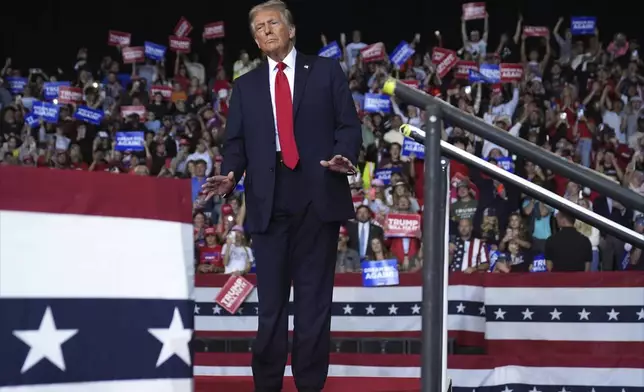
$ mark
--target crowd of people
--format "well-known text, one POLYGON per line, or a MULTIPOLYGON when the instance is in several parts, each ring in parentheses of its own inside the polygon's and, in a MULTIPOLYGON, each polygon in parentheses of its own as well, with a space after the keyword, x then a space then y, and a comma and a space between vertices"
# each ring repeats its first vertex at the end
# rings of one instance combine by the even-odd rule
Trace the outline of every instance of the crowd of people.
MULTIPOLYGON (((483 32, 468 29, 469 20, 462 19, 462 48, 453 48, 459 59, 447 73, 435 54, 442 41, 439 31, 432 37, 415 36, 408 45, 413 54, 400 66, 388 59, 368 59, 360 31, 353 31, 350 41, 343 33, 335 42, 362 124, 363 145, 356 175, 348 177, 356 208, 356 218, 342 226, 338 241, 336 272, 360 272, 363 260, 397 260, 401 272, 416 272, 422 267, 423 249, 418 233, 406 235, 392 234, 387 222, 392 213, 412 219, 423 211, 423 155, 397 131, 405 123, 423 128, 425 112, 391 98, 390 106, 375 110, 365 102, 380 90, 386 77, 395 76, 499 128, 613 180, 618 185, 644 195, 644 120, 642 88, 644 81, 638 43, 620 33, 612 37, 600 36, 596 25, 590 34, 576 35, 564 26, 564 18, 535 38, 535 28, 527 29, 519 15, 514 35, 505 34, 494 41, 488 35, 488 16, 485 12, 483 32), (482 70, 486 64, 515 64, 522 70, 520 79, 491 83, 462 70, 464 66, 482 70), (435 47, 423 52, 421 43, 435 47)), ((52 75, 34 67, 27 72, 12 67, 12 60, 7 58, 1 72, 0 164, 177 178, 191 181, 197 270, 201 273, 246 273, 253 269, 252 239, 244 233, 243 179, 230 197, 206 199, 200 188, 208 175, 220 174, 228 104, 233 81, 262 63, 244 51, 233 59, 221 40, 216 40, 207 63, 186 54, 167 55, 167 60, 146 59, 130 66, 117 56, 105 56, 97 69, 89 65, 90 50, 81 48, 71 72, 58 69, 52 75), (77 97, 62 96, 61 88, 80 92, 77 97)), ((475 272, 606 271, 644 268, 643 251, 590 226, 454 160, 450 165, 451 186, 449 263, 450 271, 475 272)), ((494 163, 626 227, 644 234, 643 214, 547 170, 467 131, 444 123, 443 139, 494 163)), ((322 34, 321 45, 328 48, 328 39, 322 34)))

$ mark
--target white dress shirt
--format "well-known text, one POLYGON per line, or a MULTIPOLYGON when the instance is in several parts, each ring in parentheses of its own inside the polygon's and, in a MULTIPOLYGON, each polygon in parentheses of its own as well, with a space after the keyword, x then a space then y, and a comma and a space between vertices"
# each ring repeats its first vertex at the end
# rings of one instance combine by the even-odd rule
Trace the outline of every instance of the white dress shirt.
MULTIPOLYGON (((275 81, 278 71, 277 62, 268 57, 269 77, 269 81, 272 105, 274 122, 275 122, 275 129, 276 151, 281 151, 281 149, 277 127, 276 103, 275 94, 275 81)), ((293 100, 294 92, 294 78, 295 74, 296 52, 295 48, 292 49, 282 62, 286 65, 284 72, 288 80, 291 94, 291 100, 293 100)))
POLYGON ((366 255, 369 248, 369 244, 370 222, 361 222, 357 225, 359 230, 358 233, 359 238, 360 256, 366 255))

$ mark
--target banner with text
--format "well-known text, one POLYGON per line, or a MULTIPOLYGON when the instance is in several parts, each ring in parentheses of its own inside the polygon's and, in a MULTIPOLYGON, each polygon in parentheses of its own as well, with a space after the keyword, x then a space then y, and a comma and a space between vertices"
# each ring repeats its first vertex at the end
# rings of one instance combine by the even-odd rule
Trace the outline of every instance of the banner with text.
POLYGON ((467 21, 471 20, 484 19, 486 16, 486 4, 483 2, 474 2, 472 3, 466 3, 462 5, 462 13, 463 19, 467 21))
POLYGON ((225 35, 224 21, 219 21, 208 24, 204 26, 203 37, 205 39, 212 39, 223 38, 225 35))
POLYGON ((500 82, 503 83, 520 82, 523 77, 523 64, 505 63, 500 63, 500 82))
POLYGON ((527 37, 546 37, 549 35, 549 31, 548 27, 542 26, 525 26, 523 30, 523 34, 527 37))
POLYGON ((186 18, 182 16, 178 22, 174 30, 174 35, 178 37, 185 37, 189 35, 193 28, 186 18))
POLYGON ((386 259, 388 260, 365 261, 361 263, 363 287, 395 286, 399 284, 399 280, 398 261, 395 259, 386 259))
POLYGON ((17 95, 15 94, 20 94, 23 92, 24 88, 27 84, 27 78, 21 77, 7 77, 6 80, 9 86, 9 89, 12 94, 17 95))
POLYGON ((337 41, 333 41, 322 48, 320 50, 318 53, 318 56, 323 57, 338 59, 340 59, 342 55, 342 52, 340 47, 337 41))
POLYGON ((384 43, 380 42, 378 43, 372 44, 362 49, 360 52, 363 62, 371 62, 382 61, 385 59, 386 55, 384 43))
POLYGON ((394 49, 390 55, 390 60, 395 66, 400 67, 415 53, 415 49, 411 47, 411 45, 404 41, 401 41, 398 46, 394 49))
POLYGON ((189 53, 191 50, 191 39, 186 37, 170 36, 169 39, 169 48, 173 51, 179 53, 189 53))
POLYGON ((407 157, 413 155, 418 159, 425 159, 425 150, 423 145, 409 138, 405 138, 403 142, 402 150, 401 155, 407 157))
POLYGON ((479 69, 477 62, 473 61, 458 61, 454 69, 454 78, 459 79, 467 80, 469 77, 469 70, 478 71, 479 69))
POLYGON ((390 113, 391 109, 391 104, 389 95, 369 93, 365 94, 364 107, 365 112, 371 112, 378 113, 376 112, 390 113))
POLYGON ((440 78, 444 78, 452 69, 459 61, 458 55, 455 51, 443 48, 436 47, 433 51, 432 56, 432 60, 436 65, 436 72, 440 78))
POLYGON ((144 44, 144 49, 145 57, 157 61, 162 61, 164 58, 168 47, 147 41, 144 44))
POLYGON ((83 95, 81 87, 60 86, 58 89, 58 96, 57 100, 59 104, 79 104, 83 102, 83 95))
POLYGON ((231 276, 219 292, 215 298, 215 302, 231 314, 235 314, 241 305, 251 293, 254 287, 253 284, 241 276, 231 276))
POLYGON ((126 151, 144 151, 144 131, 122 131, 115 134, 116 138, 115 150, 123 152, 126 151))
POLYGON ((107 42, 109 46, 122 47, 128 47, 131 43, 131 34, 125 32, 110 30, 108 33, 108 42, 107 42))
POLYGON ((409 214, 391 213, 386 215, 385 234, 386 237, 394 237, 417 238, 421 238, 421 216, 418 214, 409 214))
POLYGON ((378 169, 374 171, 374 179, 377 179, 382 181, 385 186, 389 185, 391 181, 391 177, 393 173, 400 173, 401 169, 399 168, 385 168, 381 169, 378 169))
POLYGON ((577 16, 571 18, 571 26, 570 30, 573 35, 591 35, 595 34, 596 28, 596 17, 584 16, 577 16))
POLYGON ((122 49, 123 63, 127 64, 131 64, 140 63, 144 61, 145 57, 145 47, 127 47, 122 49))
POLYGON ((33 107, 33 114, 41 118, 46 122, 51 123, 58 123, 60 110, 59 106, 52 103, 39 101, 40 102, 34 102, 33 107))
POLYGON ((74 114, 75 118, 88 123, 96 125, 100 125, 101 122, 104 116, 103 110, 97 109, 93 109, 86 106, 79 106, 74 114))

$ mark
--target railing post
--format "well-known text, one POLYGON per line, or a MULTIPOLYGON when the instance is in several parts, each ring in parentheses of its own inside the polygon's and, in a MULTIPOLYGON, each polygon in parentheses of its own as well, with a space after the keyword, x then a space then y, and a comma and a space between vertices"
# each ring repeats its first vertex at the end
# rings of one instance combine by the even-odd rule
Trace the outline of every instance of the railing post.
POLYGON ((444 347, 443 338, 443 323, 444 311, 443 307, 444 271, 445 267, 444 256, 445 242, 444 238, 445 215, 441 211, 441 205, 445 203, 440 147, 441 135, 441 109, 437 104, 433 103, 426 108, 427 121, 425 145, 425 167, 423 232, 422 236, 423 246, 422 330, 422 359, 421 380, 423 392, 442 392, 444 347))

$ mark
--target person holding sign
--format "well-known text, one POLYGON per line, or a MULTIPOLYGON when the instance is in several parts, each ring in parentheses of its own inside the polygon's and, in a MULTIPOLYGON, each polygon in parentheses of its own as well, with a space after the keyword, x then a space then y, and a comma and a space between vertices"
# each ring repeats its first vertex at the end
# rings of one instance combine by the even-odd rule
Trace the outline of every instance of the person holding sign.
POLYGON ((347 79, 339 63, 334 59, 305 55, 294 48, 296 30, 291 12, 281 0, 271 0, 253 7, 249 14, 250 29, 256 43, 268 60, 235 80, 229 105, 221 174, 208 179, 204 187, 209 196, 230 194, 245 171, 246 224, 253 241, 253 250, 257 257, 258 331, 254 344, 252 367, 256 391, 281 391, 288 352, 288 307, 291 282, 295 293, 294 314, 295 318, 292 368, 298 391, 321 391, 325 385, 329 362, 331 308, 339 229, 342 222, 356 216, 346 175, 354 173, 361 144, 361 124, 354 106, 347 79))

